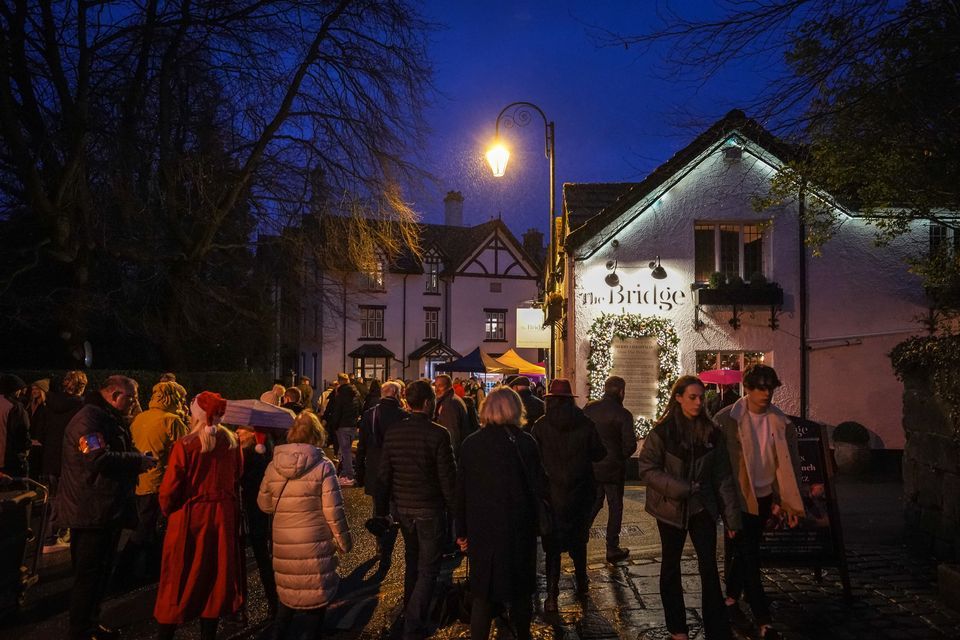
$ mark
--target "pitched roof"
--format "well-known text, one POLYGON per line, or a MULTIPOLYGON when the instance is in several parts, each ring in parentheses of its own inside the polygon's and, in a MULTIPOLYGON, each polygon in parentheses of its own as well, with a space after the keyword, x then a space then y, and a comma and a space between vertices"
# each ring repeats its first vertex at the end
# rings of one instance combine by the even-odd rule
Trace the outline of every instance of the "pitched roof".
POLYGON ((612 204, 637 183, 632 182, 628 183, 563 183, 563 205, 567 215, 570 229, 574 230, 580 227, 588 220, 612 204))
POLYGON ((364 344, 348 354, 348 357, 353 358, 394 358, 394 353, 382 345, 380 344, 364 344))
POLYGON ((420 347, 408 354, 408 360, 416 360, 429 355, 435 355, 450 356, 460 359, 462 356, 448 345, 436 338, 425 343, 420 347))
POLYGON ((780 158, 785 160, 796 156, 797 148, 782 141, 775 137, 754 120, 750 119, 740 110, 732 110, 641 181, 632 185, 617 198, 584 224, 567 235, 565 242, 567 252, 579 248, 623 214, 641 199, 661 186, 699 155, 734 131, 780 158))

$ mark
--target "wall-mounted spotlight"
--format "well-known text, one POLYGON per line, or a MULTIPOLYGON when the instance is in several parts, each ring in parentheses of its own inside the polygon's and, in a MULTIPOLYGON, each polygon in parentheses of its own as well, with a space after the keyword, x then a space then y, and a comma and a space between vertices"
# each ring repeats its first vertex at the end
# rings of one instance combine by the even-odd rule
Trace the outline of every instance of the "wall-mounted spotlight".
POLYGON ((655 279, 661 280, 666 278, 667 274, 665 270, 661 265, 659 256, 657 256, 655 261, 651 261, 648 266, 652 269, 651 276, 655 279))
POLYGON ((607 274, 605 278, 605 283, 611 287, 615 287, 619 285, 620 280, 616 272, 617 266, 617 260, 608 260, 606 264, 606 269, 611 272, 607 274))

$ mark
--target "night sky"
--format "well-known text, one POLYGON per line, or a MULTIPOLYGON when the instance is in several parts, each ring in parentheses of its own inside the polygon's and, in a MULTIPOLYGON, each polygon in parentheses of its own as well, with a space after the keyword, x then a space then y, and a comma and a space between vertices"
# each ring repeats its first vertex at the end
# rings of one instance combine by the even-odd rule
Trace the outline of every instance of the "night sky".
MULTIPOLYGON (((662 50, 637 51, 620 47, 601 47, 593 35, 596 28, 633 33, 647 29, 657 21, 656 3, 555 0, 464 2, 428 0, 424 4, 424 17, 441 25, 432 37, 432 59, 439 96, 426 116, 431 129, 424 155, 425 166, 439 179, 427 192, 410 194, 426 222, 443 222, 443 194, 452 189, 464 193, 464 224, 477 224, 500 214, 517 236, 530 227, 547 230, 548 192, 548 163, 544 154, 544 128, 538 116, 529 126, 506 131, 512 153, 505 177, 494 179, 482 155, 493 137, 495 116, 510 102, 525 100, 537 104, 556 125, 557 211, 562 210, 561 185, 565 182, 608 182, 639 181, 731 108, 744 108, 770 75, 783 69, 778 61, 744 62, 711 79, 676 77, 664 67, 662 50)), ((674 3, 690 15, 702 17, 716 11, 707 0, 674 3)))

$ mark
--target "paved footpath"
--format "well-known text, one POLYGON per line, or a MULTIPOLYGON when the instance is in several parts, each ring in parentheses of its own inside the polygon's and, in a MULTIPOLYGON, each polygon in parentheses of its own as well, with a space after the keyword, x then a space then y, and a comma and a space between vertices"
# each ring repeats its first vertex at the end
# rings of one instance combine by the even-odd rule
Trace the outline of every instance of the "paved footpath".
MULTIPOLYGON (((777 628, 789 640, 852 639, 880 640, 960 638, 960 613, 945 608, 936 595, 936 563, 911 554, 902 546, 901 485, 897 483, 844 483, 838 487, 854 601, 845 605, 837 572, 828 569, 819 583, 811 570, 769 569, 764 574, 777 628)), ((590 596, 581 604, 573 595, 572 565, 564 564, 559 617, 546 622, 539 610, 533 628, 537 639, 622 638, 633 640, 668 639, 658 590, 659 544, 655 522, 643 510, 643 487, 627 487, 622 544, 633 550, 630 561, 613 567, 603 562, 605 511, 598 517, 589 546, 590 596)), ((357 540, 356 549, 342 559, 340 570, 344 578, 340 595, 328 612, 324 639, 381 639, 399 612, 402 589, 402 543, 398 542, 394 562, 386 576, 376 576, 372 541, 361 526, 371 507, 361 488, 346 489, 347 513, 357 540)), ((53 640, 62 637, 66 624, 66 596, 70 587, 68 553, 45 560, 44 582, 28 593, 26 609, 20 621, 0 624, 0 640, 53 640)), ((150 617, 156 590, 153 585, 112 594, 104 608, 106 617, 122 629, 124 640, 155 637, 156 627, 150 617)), ((221 627, 221 638, 263 639, 269 630, 255 568, 251 563, 248 620, 225 620, 221 627)), ((700 622, 699 583, 693 551, 688 546, 682 567, 691 638, 703 638, 700 622)), ((438 631, 434 637, 444 639, 470 637, 467 625, 456 623, 438 631)), ((184 627, 177 638, 198 638, 196 624, 184 627)), ((463 568, 446 567, 447 578, 461 576, 463 568)), ((510 631, 503 630, 500 637, 510 638, 510 631)), ((544 586, 540 575, 540 598, 544 586)))

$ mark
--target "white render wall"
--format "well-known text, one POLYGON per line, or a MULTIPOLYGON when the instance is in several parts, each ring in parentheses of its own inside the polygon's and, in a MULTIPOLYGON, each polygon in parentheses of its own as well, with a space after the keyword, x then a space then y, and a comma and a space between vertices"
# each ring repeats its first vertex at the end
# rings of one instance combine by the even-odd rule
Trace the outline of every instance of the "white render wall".
MULTIPOLYGON (((672 320, 680 340, 681 372, 694 374, 698 350, 766 351, 784 384, 774 402, 788 413, 799 413, 800 331, 797 297, 799 293, 799 231, 796 204, 758 214, 751 208, 750 195, 764 191, 772 168, 745 152, 741 161, 727 161, 717 149, 664 193, 638 217, 620 230, 614 224, 597 235, 606 240, 589 258, 573 261, 575 301, 567 307, 572 316, 565 374, 574 378, 578 395, 588 397, 586 365, 590 354, 588 329, 601 312, 665 316, 672 320), (706 326, 694 328, 694 303, 690 286, 694 279, 694 221, 772 220, 772 227, 766 232, 764 248, 765 275, 784 289, 784 301, 777 331, 769 329, 770 308, 752 307, 742 312, 740 330, 731 329, 729 308, 706 307, 699 316, 706 326), (611 288, 604 283, 607 261, 616 258, 621 284, 628 290, 670 295, 671 304, 620 303, 618 294, 611 305, 611 288), (668 278, 654 281, 647 265, 658 254, 668 278), (610 242, 615 238, 620 242, 616 250, 610 242), (600 303, 588 304, 592 296, 600 303)), ((873 247, 873 231, 858 219, 847 219, 819 257, 808 257, 808 271, 809 417, 832 425, 844 420, 858 420, 876 434, 873 447, 903 449, 904 438, 901 426, 902 386, 895 378, 887 354, 896 343, 924 329, 914 320, 926 312, 920 280, 908 274, 903 259, 918 238, 926 239, 925 228, 883 250, 873 247), (828 338, 863 336, 855 346, 839 346, 828 338)))

